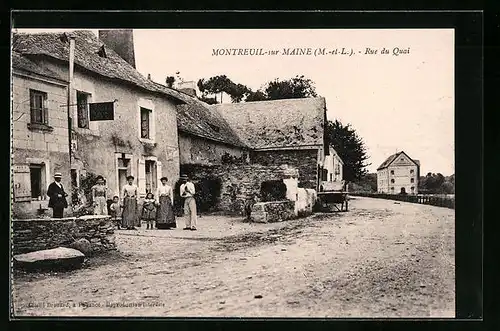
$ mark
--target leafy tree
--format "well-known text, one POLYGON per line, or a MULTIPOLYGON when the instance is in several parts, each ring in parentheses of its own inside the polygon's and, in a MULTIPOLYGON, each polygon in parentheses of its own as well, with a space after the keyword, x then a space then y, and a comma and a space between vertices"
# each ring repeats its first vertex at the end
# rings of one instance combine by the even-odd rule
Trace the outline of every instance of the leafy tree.
POLYGON ((367 172, 366 167, 370 165, 364 162, 369 159, 364 143, 350 124, 343 125, 340 121, 336 120, 327 122, 325 133, 330 144, 336 151, 344 163, 344 178, 347 182, 360 181, 367 172))
POLYGON ((203 97, 205 97, 210 94, 215 96, 220 93, 220 102, 222 102, 222 97, 224 92, 228 93, 231 89, 234 84, 226 75, 220 75, 212 77, 205 81, 204 79, 200 79, 197 84, 200 91, 203 97))
POLYGON ((245 102, 259 101, 263 101, 267 100, 267 98, 266 94, 261 91, 257 91, 253 92, 253 91, 249 93, 248 92, 247 98, 246 96, 245 102))
POLYGON ((172 88, 175 81, 175 77, 171 76, 168 76, 166 79, 166 83, 169 88, 172 88))
POLYGON ((269 100, 286 99, 299 98, 316 97, 317 95, 315 89, 314 84, 311 80, 304 77, 303 75, 299 76, 297 75, 296 77, 286 80, 281 81, 277 79, 268 83, 265 89, 265 93, 269 100))

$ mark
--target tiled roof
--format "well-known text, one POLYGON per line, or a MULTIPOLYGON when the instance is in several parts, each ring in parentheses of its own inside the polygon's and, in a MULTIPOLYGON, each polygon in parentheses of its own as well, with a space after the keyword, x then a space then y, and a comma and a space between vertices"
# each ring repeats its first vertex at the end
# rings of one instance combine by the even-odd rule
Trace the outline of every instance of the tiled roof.
POLYGON ((209 105, 190 96, 187 96, 187 104, 177 105, 177 116, 178 130, 201 137, 240 147, 246 147, 233 130, 220 114, 216 110, 209 108, 209 105))
POLYGON ((420 162, 418 160, 414 160, 407 155, 404 151, 403 151, 393 154, 386 159, 377 169, 378 170, 384 169, 385 168, 389 166, 399 155, 403 154, 405 155, 418 166, 420 166, 420 162))
MULTIPOLYGON (((184 102, 181 93, 166 87, 160 88, 150 80, 143 76, 134 68, 109 47, 105 47, 106 57, 102 57, 97 54, 104 44, 90 31, 74 31, 70 34, 75 36, 75 67, 80 67, 110 79, 117 80, 128 83, 149 91, 166 95, 180 103, 184 102)), ((61 40, 62 33, 15 33, 13 36, 13 50, 24 55, 33 56, 44 56, 64 61, 69 61, 69 43, 61 40)))
POLYGON ((39 65, 23 56, 19 53, 13 50, 12 55, 12 68, 15 69, 32 73, 64 81, 64 79, 60 75, 53 71, 39 65))
POLYGON ((263 101, 210 105, 210 107, 219 112, 246 145, 253 149, 277 149, 289 147, 318 146, 323 144, 324 125, 326 106, 325 100, 322 96, 317 98, 285 99, 281 100, 263 101))

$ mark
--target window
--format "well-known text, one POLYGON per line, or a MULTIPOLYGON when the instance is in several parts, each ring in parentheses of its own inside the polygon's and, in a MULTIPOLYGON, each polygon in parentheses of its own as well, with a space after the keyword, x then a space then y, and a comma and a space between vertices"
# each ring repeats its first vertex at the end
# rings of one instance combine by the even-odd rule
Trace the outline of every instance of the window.
POLYGON ((394 175, 394 170, 391 170, 390 173, 392 175, 394 175))
POLYGON ((330 181, 333 181, 333 174, 330 173, 330 181))
POLYGON ((415 187, 412 186, 411 188, 411 192, 414 193, 415 187))
POLYGON ((155 161, 146 160, 145 163, 145 175, 146 193, 154 192, 155 191, 157 186, 156 179, 156 170, 155 161))
POLYGON ((414 172, 414 170, 412 168, 410 171, 410 174, 413 174, 414 172))
POLYGON ((30 90, 30 105, 31 119, 31 123, 36 124, 48 124, 48 113, 46 105, 47 97, 47 93, 39 91, 34 90, 30 90))
POLYGON ((414 183, 414 178, 412 178, 410 179, 411 183, 414 183))
POLYGON ((81 128, 89 128, 89 119, 88 102, 89 94, 79 91, 77 91, 77 117, 78 127, 81 128))
POLYGON ((151 110, 142 107, 140 108, 141 116, 141 138, 148 139, 150 139, 150 122, 151 110))
POLYGON ((31 193, 31 198, 34 199, 41 199, 43 187, 42 178, 42 165, 34 164, 30 164, 30 171, 31 193))
POLYGON ((391 183, 395 183, 395 179, 391 179, 391 183))

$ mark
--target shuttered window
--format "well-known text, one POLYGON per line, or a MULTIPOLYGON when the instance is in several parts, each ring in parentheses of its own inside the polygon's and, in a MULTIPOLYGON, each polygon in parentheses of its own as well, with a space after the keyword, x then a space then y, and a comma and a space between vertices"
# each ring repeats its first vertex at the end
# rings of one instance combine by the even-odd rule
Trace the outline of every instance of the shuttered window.
POLYGON ((140 107, 141 117, 141 138, 148 139, 150 139, 150 120, 151 110, 144 108, 140 107))
POLYGON ((35 90, 30 90, 30 103, 31 123, 36 124, 48 124, 48 111, 46 106, 47 98, 47 93, 35 90))
POLYGON ((13 165, 12 169, 13 175, 14 200, 16 202, 31 201, 31 192, 30 173, 30 169, 29 165, 25 164, 19 165, 13 165))

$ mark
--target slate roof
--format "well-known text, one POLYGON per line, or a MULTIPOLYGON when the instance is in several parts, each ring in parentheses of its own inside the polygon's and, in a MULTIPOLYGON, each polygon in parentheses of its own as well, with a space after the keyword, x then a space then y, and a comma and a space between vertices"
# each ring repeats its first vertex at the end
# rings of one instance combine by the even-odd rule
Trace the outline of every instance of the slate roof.
POLYGON ((419 167, 420 167, 420 163, 418 160, 414 160, 410 157, 403 151, 393 154, 386 159, 377 169, 377 171, 386 168, 398 157, 402 154, 403 154, 409 158, 412 161, 419 167))
POLYGON ((55 72, 44 67, 40 66, 36 63, 23 56, 19 53, 13 50, 12 55, 12 68, 23 71, 37 74, 43 76, 56 79, 58 80, 65 81, 60 75, 55 72))
POLYGON ((315 147, 323 145, 324 122, 325 118, 326 105, 324 97, 312 98, 290 99, 210 105, 211 108, 219 112, 245 144, 252 149, 279 149, 289 147, 301 147, 308 146, 315 147))
MULTIPOLYGON (((90 31, 79 30, 71 32, 71 35, 75 36, 75 68, 79 67, 100 75, 109 79, 121 81, 141 88, 149 91, 166 95, 180 103, 185 102, 183 96, 179 92, 167 87, 159 87, 150 80, 143 76, 134 68, 109 47, 105 47, 106 57, 102 57, 97 54, 104 44, 90 31)), ((26 56, 44 56, 63 61, 69 61, 69 42, 65 42, 61 40, 62 33, 15 33, 13 36, 13 42, 12 49, 26 56)))
POLYGON ((186 94, 185 96, 186 104, 177 105, 177 126, 180 131, 204 138, 239 147, 247 147, 241 140, 221 115, 213 109, 209 108, 209 105, 193 97, 186 94))

